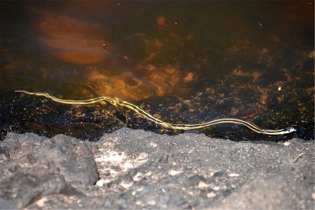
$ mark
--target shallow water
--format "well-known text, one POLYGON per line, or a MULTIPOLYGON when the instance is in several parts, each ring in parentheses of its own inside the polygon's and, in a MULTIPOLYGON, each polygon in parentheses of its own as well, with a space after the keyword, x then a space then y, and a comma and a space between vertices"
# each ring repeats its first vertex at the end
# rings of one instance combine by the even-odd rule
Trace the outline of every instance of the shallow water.
MULTIPOLYGON (((172 122, 196 123, 223 117, 234 117, 248 120, 269 128, 283 128, 287 126, 295 126, 298 130, 298 138, 314 139, 314 39, 314 6, 312 1, 250 2, 175 1, 171 2, 158 2, 135 1, 130 2, 110 1, 103 1, 17 2, 1 1, 1 76, 0 81, 2 104, 10 103, 10 109, 17 112, 13 102, 7 102, 9 96, 20 97, 12 92, 17 89, 46 92, 62 98, 81 99, 105 95, 119 98, 135 103, 156 116, 172 122)), ((231 137, 223 126, 223 131, 210 129, 203 131, 209 135, 224 137, 231 137)), ((150 125, 139 123, 136 118, 131 117, 135 123, 129 121, 123 117, 129 126, 154 130, 150 125)), ((8 129, 6 124, 15 117, 2 114, 2 129, 8 129)), ((60 121, 52 123, 57 134, 60 121)), ((1 111, 6 112, 9 106, 3 106, 1 111)), ((45 116, 52 120, 57 114, 45 116)), ((16 128, 18 132, 26 129, 16 128)), ((238 126, 233 130, 238 132, 238 126)), ((60 119, 66 118, 61 114, 60 119)))

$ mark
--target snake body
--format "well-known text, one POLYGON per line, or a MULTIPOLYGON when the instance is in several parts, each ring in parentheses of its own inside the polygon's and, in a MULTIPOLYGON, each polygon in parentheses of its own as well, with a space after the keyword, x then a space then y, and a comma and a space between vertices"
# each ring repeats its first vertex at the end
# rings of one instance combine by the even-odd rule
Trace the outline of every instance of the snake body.
POLYGON ((255 132, 260 134, 273 135, 283 135, 291 133, 297 131, 292 127, 290 127, 283 129, 272 130, 259 128, 258 126, 254 124, 240 119, 232 118, 225 118, 217 119, 207 122, 196 124, 177 124, 166 122, 156 118, 142 109, 135 105, 126 101, 120 99, 116 97, 103 96, 89 99, 81 100, 77 100, 61 99, 44 92, 32 92, 24 90, 16 90, 16 92, 24 93, 30 95, 42 96, 50 99, 56 102, 65 104, 80 105, 92 104, 104 101, 109 103, 116 107, 123 107, 131 110, 139 114, 148 120, 153 122, 163 127, 168 129, 187 130, 195 130, 200 129, 219 124, 223 124, 227 123, 234 124, 238 124, 242 125, 255 132))

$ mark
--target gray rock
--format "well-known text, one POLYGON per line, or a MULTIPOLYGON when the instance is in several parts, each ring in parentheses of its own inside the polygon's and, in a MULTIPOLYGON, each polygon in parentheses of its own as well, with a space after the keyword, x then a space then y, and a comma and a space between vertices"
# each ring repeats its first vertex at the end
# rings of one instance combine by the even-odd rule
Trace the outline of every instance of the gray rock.
POLYGON ((0 143, 0 147, 2 152, 2 158, 0 163, 1 167, 0 190, 0 205, 4 208, 22 208, 39 199, 40 197, 51 194, 71 192, 73 194, 79 194, 73 187, 80 185, 92 185, 97 181, 98 177, 96 166, 91 152, 87 145, 73 138, 62 135, 56 136, 50 139, 32 134, 19 134, 9 133, 4 141, 0 143))
POLYGON ((30 134, 9 134, 4 142, 0 142, 1 153, 0 204, 4 207, 20 207, 56 209, 65 208, 127 208, 131 209, 148 208, 170 208, 174 209, 193 208, 228 209, 234 208, 245 209, 312 209, 314 205, 315 192, 314 175, 314 141, 304 141, 296 138, 286 142, 235 142, 227 140, 209 138, 204 135, 187 133, 174 136, 160 135, 150 132, 123 128, 110 134, 106 134, 97 142, 80 142, 70 137, 59 135, 49 139, 30 134))

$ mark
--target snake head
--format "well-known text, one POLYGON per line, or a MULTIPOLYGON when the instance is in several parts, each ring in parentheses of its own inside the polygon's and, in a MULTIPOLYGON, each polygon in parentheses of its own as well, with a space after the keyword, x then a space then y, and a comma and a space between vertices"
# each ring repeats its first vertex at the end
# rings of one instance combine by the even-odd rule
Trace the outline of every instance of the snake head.
POLYGON ((296 129, 292 127, 288 127, 284 129, 286 132, 287 133, 291 133, 296 132, 296 129))

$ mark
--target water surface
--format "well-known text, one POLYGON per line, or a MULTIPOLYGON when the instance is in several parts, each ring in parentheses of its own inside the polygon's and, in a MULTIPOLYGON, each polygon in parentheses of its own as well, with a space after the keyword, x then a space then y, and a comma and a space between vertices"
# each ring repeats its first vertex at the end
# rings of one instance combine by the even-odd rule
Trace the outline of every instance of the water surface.
MULTIPOLYGON (((12 94, 15 89, 48 92, 60 98, 82 99, 106 95, 133 102, 163 120, 182 123, 196 123, 224 117, 232 117, 244 119, 269 128, 283 128, 287 126, 294 126, 298 128, 297 136, 308 139, 314 138, 314 39, 314 6, 312 1, 278 1, 274 2, 228 1, 221 2, 207 1, 173 1, 167 2, 155 1, 71 1, 23 2, 1 1, 1 75, 0 82, 2 103, 7 105, 2 108, 5 113, 10 102, 10 109, 21 114, 12 102, 7 101, 10 95, 14 98, 20 96, 12 94)), ((33 117, 50 119, 47 127, 39 129, 49 133, 65 132, 57 129, 65 118, 65 113, 56 112, 47 114, 46 118, 42 115, 33 117)), ((210 136, 229 137, 238 132, 240 127, 207 129, 202 132, 210 136)), ((137 116, 127 117, 113 114, 131 127, 156 130, 153 125, 138 121, 137 116)), ((14 117, 17 123, 20 119, 19 115, 9 116, 2 114, 2 130, 10 130, 7 125, 14 117)), ((35 131, 29 118, 22 126, 13 126, 13 130, 22 132, 26 130, 35 131)), ((81 121, 75 114, 71 120, 81 121)), ((67 134, 74 132, 67 127, 67 134)), ((52 102, 49 106, 58 106, 52 102)), ((40 103, 38 109, 44 109, 40 103)), ((37 125, 43 123, 40 119, 37 125)), ((99 110, 104 108, 94 107, 99 110)))

